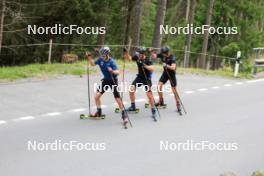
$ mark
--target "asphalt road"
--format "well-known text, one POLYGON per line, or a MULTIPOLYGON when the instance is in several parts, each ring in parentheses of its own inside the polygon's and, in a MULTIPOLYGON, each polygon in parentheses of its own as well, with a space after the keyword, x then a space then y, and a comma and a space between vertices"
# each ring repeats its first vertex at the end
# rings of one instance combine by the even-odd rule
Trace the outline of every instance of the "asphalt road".
MULTIPOLYGON (((20 82, 0 85, 0 175, 7 176, 34 176, 61 175, 65 176, 78 175, 100 176, 104 175, 127 176, 144 176, 179 175, 194 176, 201 175, 206 176, 219 175, 226 171, 232 171, 242 176, 247 176, 256 170, 264 170, 264 125, 264 117, 263 113, 264 101, 264 79, 249 81, 207 76, 187 75, 178 75, 180 95, 188 113, 180 117, 176 112, 173 96, 168 93, 164 96, 169 108, 160 111, 161 117, 156 124, 150 117, 150 110, 143 107, 147 97, 140 90, 137 95, 137 106, 141 109, 139 114, 129 115, 134 127, 127 130, 122 129, 120 114, 113 113, 115 106, 113 96, 109 93, 105 94, 102 100, 104 105, 103 111, 108 117, 104 120, 79 120, 79 113, 87 113, 87 85, 86 78, 72 77, 66 77, 42 81, 20 82), (206 141, 214 144, 221 143, 236 145, 237 150, 220 151, 207 149, 201 150, 161 150, 160 142, 167 142, 172 145, 187 142, 199 143, 206 141), (40 143, 51 143, 57 141, 64 143, 75 141, 83 144, 87 143, 91 146, 100 145, 91 150, 71 151, 61 150, 33 151, 28 149, 28 141, 40 143)), ((126 80, 130 83, 134 77, 135 73, 127 73, 126 80)), ((101 75, 97 74, 91 78, 91 83, 98 82, 101 75)), ((158 80, 159 72, 154 75, 154 83, 158 80)), ((128 97, 125 93, 125 102, 129 103, 128 97)))

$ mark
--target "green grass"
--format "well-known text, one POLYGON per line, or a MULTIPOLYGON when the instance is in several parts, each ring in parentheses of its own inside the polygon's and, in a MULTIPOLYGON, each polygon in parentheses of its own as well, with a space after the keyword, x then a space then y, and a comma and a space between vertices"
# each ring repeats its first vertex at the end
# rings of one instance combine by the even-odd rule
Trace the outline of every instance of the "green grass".
MULTIPOLYGON (((49 64, 31 64, 23 66, 4 67, 0 67, 0 81, 13 81, 18 79, 29 78, 37 78, 42 79, 60 75, 81 75, 86 73, 86 60, 70 64, 57 63, 49 64)), ((188 74, 211 75, 215 75, 227 77, 233 77, 233 73, 232 69, 228 68, 216 70, 215 71, 192 68, 185 69, 178 67, 177 70, 177 74, 188 74)), ((131 62, 126 62, 126 70, 136 70, 136 64, 131 62)), ((251 73, 240 73, 238 78, 251 78, 251 73)), ((122 70, 123 66, 123 62, 121 60, 117 60, 117 64, 119 65, 119 69, 122 70)), ((90 72, 93 73, 98 72, 98 67, 91 67, 90 72)), ((157 71, 161 71, 163 67, 159 66, 155 66, 157 71)))
MULTIPOLYGON (((230 68, 226 68, 215 70, 207 70, 195 68, 178 68, 177 71, 178 74, 184 74, 188 73, 191 74, 206 75, 210 75, 226 77, 233 77, 234 79, 234 73, 232 69, 230 68)), ((245 72, 240 72, 237 78, 243 78, 248 79, 252 78, 252 77, 251 73, 245 72)))
MULTIPOLYGON (((0 70, 0 80, 7 80, 11 81, 23 78, 45 78, 53 76, 66 74, 71 75, 80 75, 85 73, 86 72, 85 67, 85 62, 77 62, 79 63, 69 64, 54 63, 52 64, 32 64, 24 66, 5 67, 1 67, 0 70)), ((92 69, 90 70, 93 72, 96 70, 92 69)))

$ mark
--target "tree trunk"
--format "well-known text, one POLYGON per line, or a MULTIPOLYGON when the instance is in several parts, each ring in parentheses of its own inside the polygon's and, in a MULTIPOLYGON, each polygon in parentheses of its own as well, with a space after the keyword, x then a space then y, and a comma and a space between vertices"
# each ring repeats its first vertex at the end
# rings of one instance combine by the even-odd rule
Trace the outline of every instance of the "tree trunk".
POLYGON ((185 18, 187 22, 188 20, 190 8, 190 0, 187 0, 186 7, 186 13, 185 18))
MULTIPOLYGON (((180 8, 183 3, 183 0, 179 0, 175 6, 173 12, 173 13, 170 18, 169 20, 169 24, 173 26, 173 25, 177 24, 178 21, 181 16, 179 12, 180 11, 179 6, 180 8)), ((166 38, 163 38, 164 42, 167 42, 171 37, 172 39, 172 37, 176 39, 178 35, 176 34, 178 33, 174 34, 169 33, 169 34, 164 37, 166 38)))
POLYGON ((167 0, 158 0, 158 8, 156 16, 156 21, 155 25, 154 34, 153 38, 152 45, 154 48, 159 48, 161 44, 162 34, 161 36, 160 29, 160 25, 163 25, 164 23, 165 14, 166 10, 167 0))
MULTIPOLYGON (((190 64, 190 57, 189 59, 190 55, 191 46, 192 34, 190 33, 186 36, 185 53, 184 67, 188 67, 190 64)), ((195 9, 197 4, 197 0, 192 0, 190 8, 190 13, 188 19, 188 23, 189 25, 193 24, 195 12, 195 9)))
MULTIPOLYGON (((142 11, 141 6, 142 8, 141 1, 142 0, 136 0, 135 5, 134 16, 134 20, 132 36, 132 46, 138 46, 139 44, 140 37, 141 21, 141 15, 142 11)), ((132 48, 133 51, 137 48, 133 47, 132 48)))
MULTIPOLYGON (((105 39, 105 34, 98 34, 97 37, 97 45, 104 45, 105 39)), ((104 18, 100 20, 102 21, 101 22, 100 26, 106 26, 106 19, 104 18)))
POLYGON ((133 7, 133 3, 132 1, 134 0, 127 0, 127 6, 126 17, 126 21, 125 34, 124 41, 124 45, 128 45, 129 41, 130 32, 129 28, 130 29, 131 18, 131 14, 133 7))
POLYGON ((3 29, 4 23, 5 9, 6 8, 5 5, 5 0, 2 0, 2 2, 1 7, 2 5, 1 11, 0 26, 0 55, 1 53, 2 46, 3 36, 3 29))
MULTIPOLYGON (((99 23, 98 22, 99 26, 103 26, 107 28, 107 19, 109 10, 109 6, 110 6, 109 2, 107 0, 107 3, 103 6, 100 7, 101 12, 102 11, 101 15, 99 15, 97 19, 99 23)), ((107 34, 98 34, 97 37, 97 45, 104 45, 105 41, 105 35, 107 34)))
MULTIPOLYGON (((206 68, 206 58, 208 43, 208 39, 209 35, 208 31, 205 31, 205 33, 203 39, 202 52, 202 56, 201 54, 198 60, 198 67, 201 68, 206 68)), ((206 21, 206 25, 209 25, 210 27, 211 23, 212 13, 214 0, 208 0, 208 5, 206 21)))

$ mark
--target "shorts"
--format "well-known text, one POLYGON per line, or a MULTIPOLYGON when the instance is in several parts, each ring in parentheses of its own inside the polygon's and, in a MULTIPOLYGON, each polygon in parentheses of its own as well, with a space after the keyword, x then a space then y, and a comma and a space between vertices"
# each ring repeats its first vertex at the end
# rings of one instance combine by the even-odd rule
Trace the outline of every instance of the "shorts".
POLYGON ((143 85, 145 89, 145 91, 151 91, 152 82, 151 79, 147 79, 147 80, 144 78, 137 76, 133 82, 132 81, 132 85, 136 87, 137 89, 137 87, 141 87, 143 85))
POLYGON ((167 73, 168 72, 163 72, 159 80, 160 83, 161 81, 164 85, 169 79, 171 86, 172 87, 176 87, 177 85, 176 74, 170 74, 169 72, 169 77, 167 73))
POLYGON ((100 92, 102 94, 110 88, 111 88, 112 91, 115 98, 120 98, 120 94, 117 89, 118 85, 118 81, 117 79, 113 80, 115 81, 111 80, 102 79, 101 85, 97 88, 97 92, 100 92))

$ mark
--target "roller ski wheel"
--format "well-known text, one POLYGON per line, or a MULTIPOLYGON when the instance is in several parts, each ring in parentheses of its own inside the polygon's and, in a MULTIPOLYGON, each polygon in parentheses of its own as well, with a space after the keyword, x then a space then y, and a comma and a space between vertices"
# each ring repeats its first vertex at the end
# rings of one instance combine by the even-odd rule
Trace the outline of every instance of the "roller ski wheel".
MULTIPOLYGON (((163 105, 156 104, 155 106, 159 109, 166 109, 167 108, 167 104, 163 104, 163 105)), ((150 104, 148 103, 146 103, 145 106, 145 108, 150 108, 150 104)))
POLYGON ((115 113, 120 113, 121 112, 120 108, 116 108, 115 111, 115 113))
POLYGON ((88 118, 97 119, 105 119, 105 114, 100 115, 100 116, 97 114, 88 114, 90 115, 86 114, 81 114, 80 117, 80 119, 90 119, 88 118))

